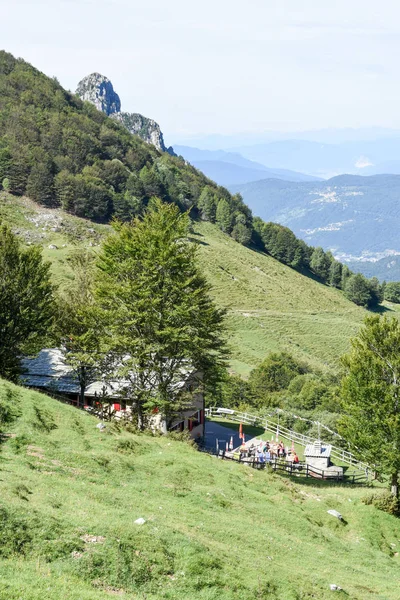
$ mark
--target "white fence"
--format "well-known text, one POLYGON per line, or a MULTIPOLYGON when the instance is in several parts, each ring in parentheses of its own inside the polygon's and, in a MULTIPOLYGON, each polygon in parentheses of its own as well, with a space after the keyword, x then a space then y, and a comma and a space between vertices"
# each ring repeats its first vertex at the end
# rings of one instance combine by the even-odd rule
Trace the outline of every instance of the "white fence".
MULTIPOLYGON (((280 425, 274 420, 244 413, 235 410, 215 407, 206 408, 205 414, 209 417, 225 417, 230 420, 264 428, 268 432, 275 434, 279 428, 279 437, 291 442, 292 441, 303 446, 314 443, 314 439, 280 425)), ((330 443, 327 443, 331 448, 331 457, 355 468, 364 470, 367 474, 371 470, 370 466, 363 462, 358 460, 353 454, 340 448, 334 446, 330 443)), ((322 443, 326 443, 322 440, 322 443)))

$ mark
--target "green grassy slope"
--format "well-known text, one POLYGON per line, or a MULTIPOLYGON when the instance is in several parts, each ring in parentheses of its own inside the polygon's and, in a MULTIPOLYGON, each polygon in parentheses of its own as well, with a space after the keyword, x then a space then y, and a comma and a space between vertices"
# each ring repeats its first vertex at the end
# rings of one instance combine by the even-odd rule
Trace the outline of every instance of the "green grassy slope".
POLYGON ((195 223, 195 230, 199 235, 201 264, 214 288, 215 298, 219 304, 229 309, 229 323, 232 334, 232 345, 234 352, 233 366, 238 372, 246 373, 270 351, 288 350, 316 367, 325 368, 335 366, 341 354, 347 350, 350 337, 355 334, 366 312, 347 300, 341 292, 317 282, 295 271, 266 255, 241 246, 209 223, 195 223))
MULTIPOLYGON (((287 350, 310 363, 313 367, 330 368, 335 366, 340 355, 347 350, 350 337, 354 335, 367 311, 346 300, 341 292, 317 282, 285 266, 269 256, 243 247, 210 223, 195 222, 193 238, 199 243, 201 265, 212 286, 216 301, 230 310, 228 318, 233 370, 245 375, 264 358, 269 351, 287 350)), ((40 243, 44 249, 44 256, 51 261, 55 280, 62 288, 73 275, 67 259, 76 248, 85 248, 95 253, 102 238, 111 228, 69 215, 59 209, 49 209, 39 206, 28 199, 14 197, 1 192, 0 197, 0 220, 10 223, 23 241, 30 243, 40 243), (56 245, 58 249, 49 249, 49 245, 56 245)))
POLYGON ((97 428, 95 418, 40 394, 0 382, 1 406, 12 403, 20 415, 7 427, 0 454, 0 600, 92 600, 116 596, 127 599, 210 600, 282 600, 329 599, 333 595, 328 586, 333 582, 345 590, 336 594, 338 598, 398 600, 400 521, 359 501, 367 490, 299 483, 240 465, 220 461, 166 437, 139 436, 118 430, 109 424, 102 434, 97 428), (348 524, 343 523, 326 513, 330 509, 339 510, 348 524), (141 517, 147 521, 142 526, 133 522, 141 517))

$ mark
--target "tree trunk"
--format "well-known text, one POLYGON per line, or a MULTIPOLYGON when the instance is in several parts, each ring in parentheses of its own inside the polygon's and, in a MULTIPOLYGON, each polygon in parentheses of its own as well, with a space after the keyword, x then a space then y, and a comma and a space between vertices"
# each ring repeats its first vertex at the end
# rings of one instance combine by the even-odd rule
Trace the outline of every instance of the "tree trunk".
POLYGON ((396 472, 392 474, 391 479, 391 492, 397 499, 398 497, 398 473, 396 472))
POLYGON ((82 382, 81 381, 80 388, 80 393, 78 403, 78 408, 81 404, 82 408, 84 406, 85 398, 85 391, 86 387, 84 383, 82 382))
POLYGON ((143 431, 144 429, 144 422, 141 404, 141 403, 140 399, 137 403, 137 419, 138 429, 139 431, 143 431))

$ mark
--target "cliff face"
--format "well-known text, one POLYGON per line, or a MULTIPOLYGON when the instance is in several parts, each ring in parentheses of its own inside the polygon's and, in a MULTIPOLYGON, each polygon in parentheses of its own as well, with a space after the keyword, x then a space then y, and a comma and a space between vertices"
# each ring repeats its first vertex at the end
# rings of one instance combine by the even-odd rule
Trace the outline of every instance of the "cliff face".
POLYGON ((175 154, 171 146, 169 149, 165 145, 162 132, 159 125, 153 120, 136 113, 121 112, 121 103, 118 94, 114 91, 113 86, 110 80, 104 76, 97 73, 93 73, 80 81, 77 87, 76 94, 83 100, 88 101, 95 105, 97 109, 105 113, 121 123, 129 132, 140 137, 146 142, 154 145, 160 152, 168 152, 173 155, 175 154))
POLYGON ((98 73, 92 73, 80 81, 77 87, 76 93, 82 100, 90 102, 95 105, 97 109, 109 115, 119 113, 121 108, 121 103, 118 94, 114 91, 113 86, 110 80, 98 73))
POLYGON ((172 148, 167 149, 165 145, 162 132, 159 125, 153 120, 143 116, 143 115, 136 113, 119 112, 111 116, 115 119, 122 123, 129 132, 140 137, 145 141, 154 145, 159 150, 164 152, 167 151, 171 153, 172 148))

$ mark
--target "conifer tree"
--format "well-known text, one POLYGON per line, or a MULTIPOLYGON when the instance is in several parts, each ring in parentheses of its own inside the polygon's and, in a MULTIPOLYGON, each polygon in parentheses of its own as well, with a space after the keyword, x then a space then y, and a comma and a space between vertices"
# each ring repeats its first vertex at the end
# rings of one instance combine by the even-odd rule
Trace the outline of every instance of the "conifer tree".
POLYGON ((230 233, 232 228, 232 212, 228 202, 223 198, 219 200, 216 212, 216 222, 219 227, 222 231, 226 233, 230 233))
POLYGON ((351 449, 364 461, 368 463, 379 472, 389 477, 392 493, 397 497, 400 471, 400 324, 396 318, 374 316, 365 318, 364 326, 352 341, 352 351, 342 358, 346 370, 341 389, 342 406, 344 413, 340 425, 340 432, 351 445, 351 449))
POLYGON ((116 232, 104 242, 98 265, 100 273, 97 294, 104 311, 110 349, 121 357, 117 375, 128 381, 125 391, 125 397, 137 412, 139 425, 143 427, 145 414, 152 409, 158 409, 168 426, 179 408, 177 387, 187 369, 196 369, 204 373, 205 381, 222 364, 225 353, 224 328, 224 311, 216 308, 209 294, 210 288, 197 266, 197 246, 188 241, 189 216, 181 213, 176 205, 164 204, 158 199, 153 199, 143 219, 136 218, 133 223, 115 224, 116 232))
POLYGON ((38 162, 33 165, 27 181, 26 194, 33 200, 49 207, 54 206, 55 201, 54 178, 51 163, 47 162, 38 162))
POLYGON ((218 202, 212 189, 210 186, 205 186, 201 193, 197 204, 203 218, 211 222, 215 222, 216 210, 218 202))
POLYGON ((15 381, 18 377, 21 356, 25 353, 31 353, 39 350, 48 333, 51 326, 54 312, 53 289, 50 278, 50 264, 43 262, 40 249, 36 247, 31 247, 25 250, 21 248, 17 238, 6 225, 0 225, 0 376, 15 381))

